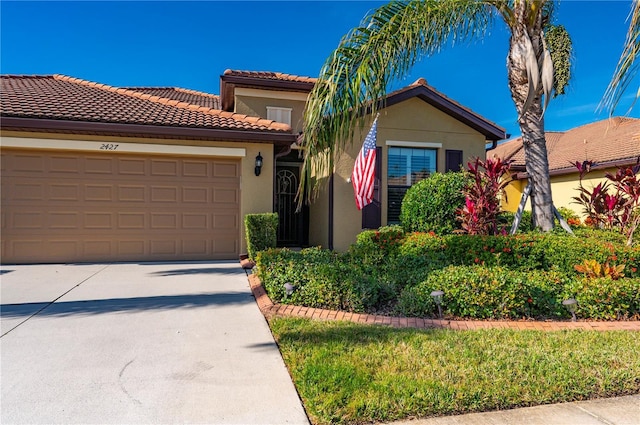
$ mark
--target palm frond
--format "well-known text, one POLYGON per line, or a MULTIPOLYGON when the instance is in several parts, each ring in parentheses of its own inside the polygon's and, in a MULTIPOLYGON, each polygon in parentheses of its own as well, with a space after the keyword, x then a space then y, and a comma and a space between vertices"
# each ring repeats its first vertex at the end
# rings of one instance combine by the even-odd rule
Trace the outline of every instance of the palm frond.
MULTIPOLYGON (((624 94, 638 71, 639 64, 638 59, 640 52, 640 0, 634 0, 631 12, 629 16, 630 23, 623 51, 612 78, 599 105, 598 110, 607 109, 610 115, 613 115, 615 110, 624 94)), ((636 99, 637 100, 640 95, 640 87, 636 99)))
MULTIPOLYGON (((323 65, 315 86, 308 99, 304 115, 303 143, 304 147, 304 161, 301 189, 311 182, 312 169, 316 175, 330 175, 336 158, 352 140, 356 128, 363 128, 368 113, 373 114, 384 106, 384 99, 391 82, 404 77, 418 60, 436 53, 449 43, 455 43, 483 35, 491 23, 495 10, 490 1, 446 0, 412 0, 408 1, 394 1, 377 9, 365 17, 359 26, 348 33, 323 65)), ((313 197, 316 191, 309 191, 308 196, 313 197)), ((317 189, 317 180, 312 185, 317 189)))

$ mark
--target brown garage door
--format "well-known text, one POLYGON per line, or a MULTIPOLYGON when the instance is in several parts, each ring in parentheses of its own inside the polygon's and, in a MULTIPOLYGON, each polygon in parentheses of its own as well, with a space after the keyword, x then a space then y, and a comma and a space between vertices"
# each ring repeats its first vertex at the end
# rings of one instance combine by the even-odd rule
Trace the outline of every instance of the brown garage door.
POLYGON ((101 154, 3 149, 1 170, 2 208, 2 263, 194 260, 225 259, 237 258, 239 250, 240 161, 199 157, 172 157, 105 153, 101 154))

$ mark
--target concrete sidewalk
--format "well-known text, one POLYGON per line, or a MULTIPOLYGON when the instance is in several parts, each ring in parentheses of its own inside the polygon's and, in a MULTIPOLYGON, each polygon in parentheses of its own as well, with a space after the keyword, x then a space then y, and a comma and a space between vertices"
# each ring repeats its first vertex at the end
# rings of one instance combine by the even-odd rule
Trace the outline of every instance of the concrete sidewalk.
POLYGON ((268 326, 255 303, 242 269, 235 262, 2 266, 0 270, 1 379, 0 422, 4 424, 25 423, 106 423, 123 424, 162 423, 259 424, 309 423, 268 326))
POLYGON ((387 425, 512 425, 516 424, 539 425, 636 425, 640 424, 640 394, 622 397, 530 407, 494 412, 488 412, 435 418, 411 420, 395 422, 387 425))

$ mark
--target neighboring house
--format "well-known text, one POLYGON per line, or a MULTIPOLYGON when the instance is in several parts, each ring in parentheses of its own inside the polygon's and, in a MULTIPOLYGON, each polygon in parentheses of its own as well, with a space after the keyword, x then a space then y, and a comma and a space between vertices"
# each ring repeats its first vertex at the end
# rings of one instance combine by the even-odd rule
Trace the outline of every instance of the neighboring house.
POLYGON ((280 246, 320 245, 344 251, 362 229, 397 222, 401 198, 408 187, 431 172, 454 170, 471 158, 485 155, 485 145, 505 138, 504 130, 434 90, 423 79, 388 96, 378 122, 379 172, 375 203, 361 211, 356 210, 349 178, 366 129, 338 162, 331 182, 315 202, 296 213, 296 193, 303 159, 297 142, 305 103, 316 79, 285 74, 227 70, 220 78, 220 96, 177 88, 117 88, 64 76, 2 76, 0 90, 0 151, 2 162, 2 263, 233 259, 246 250, 242 220, 245 214, 276 211, 280 217, 278 240, 280 246), (264 158, 260 175, 256 175, 256 157, 264 158))
MULTIPOLYGON (((584 125, 564 132, 545 132, 548 155, 550 175, 554 204, 557 208, 566 207, 582 215, 582 208, 571 198, 578 196, 579 174, 575 162, 591 161, 595 163, 583 181, 583 185, 590 189, 605 179, 604 177, 607 172, 614 174, 619 166, 634 165, 640 156, 640 119, 632 118, 616 117, 584 125)), ((513 161, 511 169, 515 179, 507 188, 507 200, 503 204, 503 208, 508 211, 516 211, 527 182, 524 154, 521 138, 517 138, 498 145, 495 149, 487 151, 487 158, 496 157, 513 161)))

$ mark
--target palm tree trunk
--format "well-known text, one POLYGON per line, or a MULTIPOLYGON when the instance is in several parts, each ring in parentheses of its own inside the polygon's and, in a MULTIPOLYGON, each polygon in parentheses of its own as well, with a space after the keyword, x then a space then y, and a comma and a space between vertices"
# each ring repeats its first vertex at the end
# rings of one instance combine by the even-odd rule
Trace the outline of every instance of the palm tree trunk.
MULTIPOLYGON (((527 100, 529 96, 531 72, 527 73, 527 43, 531 45, 535 54, 537 64, 541 63, 543 48, 542 43, 541 16, 529 28, 524 24, 529 18, 516 19, 515 24, 511 26, 510 48, 507 60, 508 78, 509 86, 519 117, 518 121, 521 129, 525 156, 525 166, 532 186, 531 195, 531 202, 534 225, 544 231, 552 230, 554 224, 553 205, 549 175, 549 169, 544 129, 544 122, 542 110, 542 85, 530 89, 535 90, 532 101, 527 105, 527 100)), ((527 15, 526 2, 518 2, 514 11, 517 14, 527 15)), ((540 72, 537 68, 533 72, 540 72)))
POLYGON ((525 158, 525 165, 529 178, 530 184, 532 184, 531 199, 532 214, 534 225, 544 231, 552 230, 554 223, 553 204, 549 173, 549 168, 544 129, 544 121, 542 114, 541 102, 539 98, 532 104, 530 109, 519 122, 522 134, 525 158))

